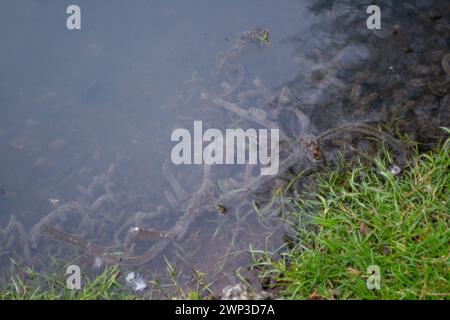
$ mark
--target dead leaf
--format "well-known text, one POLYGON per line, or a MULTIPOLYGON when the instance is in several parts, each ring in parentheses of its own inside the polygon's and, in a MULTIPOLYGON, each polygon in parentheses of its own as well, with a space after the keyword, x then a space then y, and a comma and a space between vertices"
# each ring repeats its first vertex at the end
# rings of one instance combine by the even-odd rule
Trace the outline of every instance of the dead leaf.
POLYGON ((362 273, 361 271, 354 269, 350 267, 346 270, 351 274, 356 276, 360 276, 362 273))
POLYGON ((308 298, 308 300, 324 300, 324 296, 323 298, 322 296, 318 294, 316 290, 314 290, 310 295, 308 298))
POLYGON ((362 221, 359 228, 359 231, 362 236, 366 236, 367 232, 367 230, 366 226, 362 221))
POLYGON ((224 215, 226 215, 228 211, 229 210, 225 207, 221 205, 216 205, 216 209, 218 210, 219 214, 224 215))

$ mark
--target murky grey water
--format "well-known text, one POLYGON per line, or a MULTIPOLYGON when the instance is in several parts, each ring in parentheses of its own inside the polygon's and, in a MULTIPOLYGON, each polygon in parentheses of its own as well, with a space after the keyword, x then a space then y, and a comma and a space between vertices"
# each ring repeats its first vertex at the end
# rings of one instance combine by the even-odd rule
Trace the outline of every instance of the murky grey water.
MULTIPOLYGON (((8 271, 11 259, 43 269, 56 267, 49 257, 64 264, 76 263, 89 272, 97 272, 107 264, 120 264, 128 270, 138 271, 147 279, 168 283, 165 256, 180 274, 178 282, 190 284, 193 276, 192 269, 205 273, 214 290, 239 281, 239 276, 249 277, 250 250, 274 250, 282 245, 287 226, 280 220, 276 192, 279 185, 303 167, 313 167, 316 159, 309 157, 298 141, 342 124, 406 118, 404 125, 415 133, 449 123, 448 76, 439 64, 449 49, 449 10, 444 1, 380 1, 383 11, 383 30, 376 32, 366 30, 366 6, 359 1, 229 1, 197 1, 193 3, 157 1, 77 1, 82 10, 82 31, 68 31, 65 27, 67 1, 38 0, 30 1, 8 1, 1 3, 0 32, 0 227, 0 262, 3 273, 8 271), (242 165, 204 167, 199 165, 173 166, 170 161, 172 130, 182 127, 192 131, 194 120, 201 120, 207 128, 261 128, 263 123, 273 124, 282 131, 280 177, 261 179, 256 168, 242 165), (254 110, 247 118, 229 110, 230 104, 243 110, 254 110), (265 30, 269 30, 270 46, 260 41, 265 30), (420 100, 414 108, 404 106, 420 100), (258 210, 272 200, 276 203, 258 210)), ((331 141, 337 147, 351 136, 331 141)))

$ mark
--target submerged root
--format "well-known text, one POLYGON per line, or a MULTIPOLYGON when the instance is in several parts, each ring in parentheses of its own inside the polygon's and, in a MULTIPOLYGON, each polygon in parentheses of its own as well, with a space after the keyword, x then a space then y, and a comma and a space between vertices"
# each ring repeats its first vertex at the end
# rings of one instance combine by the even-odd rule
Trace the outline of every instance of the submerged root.
POLYGON ((40 231, 47 234, 56 239, 72 245, 89 255, 95 258, 99 258, 108 263, 113 263, 115 264, 120 262, 120 258, 108 252, 107 250, 100 247, 89 241, 85 240, 82 238, 74 235, 70 235, 57 228, 50 225, 44 223, 40 225, 40 231))
POLYGON ((93 221, 83 207, 77 202, 70 202, 59 207, 47 215, 38 222, 31 230, 29 234, 29 238, 33 247, 36 247, 39 238, 41 234, 41 226, 45 224, 49 225, 54 224, 62 226, 62 225, 71 223, 71 229, 75 229, 73 223, 80 223, 75 227, 79 232, 80 236, 85 236, 92 230, 91 228, 94 223, 93 221))
POLYGON ((276 122, 266 119, 266 113, 263 111, 258 111, 258 109, 252 108, 246 110, 241 108, 235 104, 224 100, 218 97, 211 99, 211 101, 215 104, 224 108, 229 111, 246 120, 250 122, 256 123, 266 128, 271 129, 280 129, 280 140, 290 140, 287 136, 279 126, 276 122))
POLYGON ((443 57, 441 61, 441 65, 443 69, 444 70, 448 77, 450 77, 450 52, 443 57))
POLYGON ((315 137, 315 141, 321 141, 330 139, 344 132, 353 132, 360 133, 378 138, 381 141, 387 143, 393 147, 396 151, 401 152, 411 152, 409 145, 395 138, 389 134, 385 132, 381 131, 377 128, 366 123, 353 123, 351 124, 345 124, 328 130, 315 137))
POLYGON ((28 235, 21 223, 17 221, 14 215, 12 215, 7 226, 3 229, 0 229, 0 243, 2 244, 0 257, 2 255, 6 255, 10 257, 18 257, 25 260, 28 263, 31 259, 30 250, 29 246, 28 235))
POLYGON ((169 182, 176 196, 179 201, 185 200, 188 194, 177 180, 174 174, 170 171, 169 166, 169 160, 166 160, 163 164, 163 166, 162 171, 166 178, 169 182))

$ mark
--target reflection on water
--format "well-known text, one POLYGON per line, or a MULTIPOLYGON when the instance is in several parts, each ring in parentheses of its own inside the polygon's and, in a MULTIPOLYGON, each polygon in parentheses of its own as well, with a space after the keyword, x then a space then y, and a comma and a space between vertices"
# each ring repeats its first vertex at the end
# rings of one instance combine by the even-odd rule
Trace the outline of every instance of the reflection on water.
POLYGON ((205 273, 212 289, 218 292, 226 285, 237 283, 243 276, 253 282, 254 274, 248 270, 252 251, 274 251, 282 245, 289 227, 280 219, 284 186, 301 170, 313 169, 336 158, 336 152, 341 145, 355 143, 359 149, 368 149, 366 135, 382 139, 398 152, 399 162, 406 160, 404 147, 389 135, 377 133, 375 123, 396 121, 398 126, 418 139, 432 140, 437 127, 449 123, 448 72, 442 66, 449 51, 449 8, 441 1, 382 1, 383 30, 370 32, 365 26, 365 7, 355 1, 227 1, 220 2, 198 1, 194 4, 158 1, 79 1, 83 14, 83 31, 75 32, 65 30, 65 7, 54 2, 36 0, 27 2, 4 1, 0 24, 1 41, 0 82, 0 227, 0 262, 3 274, 7 272, 11 259, 46 270, 57 267, 53 261, 78 264, 84 272, 95 273, 108 264, 118 264, 151 280, 167 281, 167 262, 179 271, 178 282, 189 286, 194 274, 205 273), (201 120, 207 128, 280 128, 281 160, 279 177, 261 176, 255 165, 204 166, 195 165, 175 166, 170 162, 171 134, 175 128, 192 128, 193 120, 201 120))

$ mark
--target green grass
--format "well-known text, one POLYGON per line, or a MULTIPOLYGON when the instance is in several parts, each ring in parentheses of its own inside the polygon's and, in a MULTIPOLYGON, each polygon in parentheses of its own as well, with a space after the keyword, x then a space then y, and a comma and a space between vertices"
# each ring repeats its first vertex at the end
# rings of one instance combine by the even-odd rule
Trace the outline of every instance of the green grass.
MULTIPOLYGON (((126 281, 125 277, 127 273, 119 265, 108 266, 100 275, 93 277, 83 276, 81 283, 81 290, 73 290, 68 288, 66 282, 68 275, 61 273, 51 273, 45 274, 39 273, 28 267, 23 268, 13 260, 10 280, 7 285, 0 287, 0 300, 142 300, 156 298, 152 295, 157 293, 157 299, 175 299, 192 300, 211 299, 212 293, 209 288, 209 284, 204 282, 204 274, 194 270, 194 275, 192 282, 196 288, 184 288, 178 282, 179 273, 166 259, 170 283, 159 283, 153 280, 147 282, 147 285, 153 285, 155 290, 149 290, 139 293, 135 293, 130 286, 125 285, 126 281)), ((66 270, 65 266, 60 269, 66 270)))
POLYGON ((297 225, 294 232, 298 241, 285 252, 283 259, 276 261, 267 256, 255 265, 264 268, 263 276, 275 279, 275 285, 285 298, 295 299, 450 299, 450 231, 449 227, 450 201, 450 159, 449 154, 450 138, 431 154, 417 155, 416 160, 397 177, 389 171, 391 156, 386 152, 364 164, 360 161, 354 166, 319 174, 317 178, 319 182, 310 193, 306 191, 294 199, 294 212, 287 214, 294 220, 303 222, 301 227, 297 225), (377 290, 370 290, 367 285, 369 274, 367 270, 370 265, 380 266, 381 288, 377 290))
POLYGON ((67 288, 65 275, 61 276, 56 274, 44 275, 38 273, 28 268, 21 272, 22 276, 15 274, 11 276, 11 280, 9 285, 0 291, 0 300, 119 300, 141 299, 144 297, 128 294, 129 290, 124 290, 119 279, 120 271, 118 267, 114 266, 105 269, 102 274, 92 279, 86 278, 82 279, 82 285, 81 290, 71 290, 67 288))

